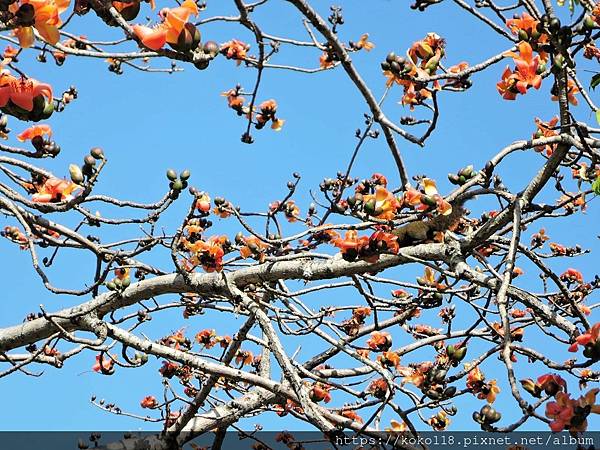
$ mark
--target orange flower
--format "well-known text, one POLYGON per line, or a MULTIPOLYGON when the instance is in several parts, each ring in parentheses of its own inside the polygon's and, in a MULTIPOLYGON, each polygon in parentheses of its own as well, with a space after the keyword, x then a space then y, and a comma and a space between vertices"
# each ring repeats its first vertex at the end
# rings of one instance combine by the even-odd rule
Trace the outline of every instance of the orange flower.
POLYGON ((398 368, 400 364, 400 355, 396 352, 390 351, 386 351, 377 357, 377 361, 384 367, 391 367, 398 368))
POLYGON ((368 41, 369 35, 368 33, 364 33, 366 34, 362 34, 360 38, 357 42, 352 45, 354 49, 359 50, 364 49, 365 51, 369 51, 373 49, 375 46, 373 43, 368 41))
POLYGON ((600 322, 592 326, 592 328, 585 333, 576 337, 575 342, 568 348, 569 352, 577 352, 579 345, 587 346, 589 344, 595 344, 599 341, 600 333, 600 322))
POLYGON ((390 192, 383 186, 378 186, 375 190, 375 194, 364 195, 363 199, 367 212, 377 218, 383 220, 392 220, 395 216, 397 211, 400 207, 400 205, 394 194, 390 192))
POLYGON ((162 23, 152 28, 147 26, 139 25, 132 26, 134 33, 145 47, 156 51, 162 48, 167 42, 176 46, 182 33, 189 33, 193 32, 196 36, 188 36, 191 43, 198 39, 199 34, 193 25, 187 25, 192 28, 191 32, 186 26, 191 15, 197 16, 198 12, 198 8, 196 4, 193 0, 185 0, 181 5, 175 8, 164 8, 159 15, 164 19, 162 23))
POLYGON ((389 433, 400 433, 408 431, 408 427, 405 422, 399 422, 393 419, 390 422, 390 426, 389 428, 385 428, 385 431, 389 433))
POLYGON ((506 21, 507 27, 511 30, 513 34, 518 35, 520 30, 526 31, 529 34, 533 33, 536 29, 539 22, 526 12, 523 12, 520 18, 517 17, 506 21))
POLYGON ((325 384, 321 383, 316 383, 311 389, 309 395, 310 399, 314 402, 319 403, 317 402, 323 401, 326 403, 330 402, 332 398, 330 392, 331 387, 325 384))
MULTIPOLYGON (((60 39, 59 28, 62 24, 59 15, 68 9, 70 0, 21 0, 10 5, 9 11, 13 13, 23 10, 24 5, 30 5, 33 10, 33 26, 39 33, 42 38, 54 46, 60 39)), ((34 41, 34 32, 31 26, 15 28, 14 33, 18 38, 20 46, 24 48, 31 47, 34 41)))
POLYGON ((179 7, 173 8, 166 8, 161 11, 161 14, 164 18, 163 25, 167 32, 166 41, 172 44, 177 44, 179 37, 191 15, 197 16, 199 11, 196 3, 192 0, 185 0, 179 7))
POLYGON ((237 65, 240 65, 242 61, 246 58, 247 52, 251 46, 239 40, 234 40, 224 43, 221 47, 221 53, 223 53, 227 59, 232 59, 237 61, 237 65))
POLYGON ((355 411, 351 410, 343 410, 340 414, 340 415, 353 421, 359 423, 363 423, 364 421, 355 411))
POLYGON ((377 398, 381 399, 385 398, 388 391, 389 387, 386 380, 382 378, 378 378, 370 383, 369 388, 368 386, 367 391, 377 398))
POLYGON ((584 282, 583 275, 578 270, 571 268, 569 268, 560 276, 561 280, 569 282, 575 282, 581 284, 585 283, 584 282))
POLYGON ((41 124, 39 125, 35 125, 25 130, 20 134, 16 137, 19 141, 23 142, 27 140, 31 140, 37 136, 45 136, 43 135, 52 136, 52 131, 50 126, 45 124, 41 124))
POLYGON ((262 263, 266 255, 265 251, 269 248, 269 244, 265 243, 255 236, 251 236, 247 237, 242 237, 242 245, 240 249, 240 255, 244 258, 252 257, 262 263))
POLYGON ((162 26, 157 26, 153 28, 147 26, 139 25, 133 25, 132 29, 135 34, 140 40, 143 45, 148 48, 156 51, 160 49, 164 46, 167 41, 167 29, 162 26))
MULTIPOLYGON (((545 137, 551 137, 559 135, 559 132, 555 129, 558 122, 558 117, 553 117, 550 121, 546 122, 541 121, 539 118, 535 118, 535 123, 537 127, 537 131, 533 135, 533 139, 545 137)), ((558 144, 545 144, 547 145, 538 146, 534 147, 537 152, 541 152, 545 150, 547 156, 551 156, 557 145, 558 144)))
POLYGON ((385 332, 380 332, 374 331, 376 332, 371 333, 371 338, 367 342, 368 347, 372 350, 380 352, 384 352, 388 350, 392 345, 392 339, 389 333, 385 332))
MULTIPOLYGON (((572 79, 568 79, 567 86, 567 98, 569 102, 570 103, 575 106, 578 105, 578 101, 575 95, 580 93, 580 90, 572 79)), ((555 95, 551 96, 552 101, 558 101, 558 97, 555 95)))
POLYGON ((556 394, 554 402, 549 402, 546 406, 545 416, 553 420, 550 424, 551 431, 558 432, 565 430, 572 432, 582 432, 586 431, 588 426, 587 419, 590 413, 600 414, 600 405, 595 405, 597 393, 600 389, 596 388, 589 391, 583 396, 576 400, 570 398, 570 395, 565 392, 560 392, 556 394))
POLYGON ((319 60, 319 64, 321 69, 328 69, 334 66, 334 61, 330 53, 326 52, 323 52, 320 57, 319 60))
POLYGON ((153 396, 145 396, 140 403, 141 407, 144 408, 152 409, 157 407, 158 403, 157 399, 153 396))
POLYGON ((556 374, 546 374, 541 376, 537 380, 537 384, 539 385, 540 389, 544 390, 547 395, 555 396, 558 392, 562 390, 566 391, 567 389, 566 381, 563 378, 556 374))
POLYGON ((47 102, 52 103, 53 99, 52 89, 50 85, 43 83, 31 78, 24 78, 18 79, 7 72, 0 73, 0 107, 5 107, 11 102, 16 106, 31 113, 34 109, 34 99, 40 97, 47 102))
POLYGON ((114 355, 110 356, 106 355, 97 355, 95 364, 91 367, 93 371, 98 372, 109 375, 114 372, 114 355))
POLYGON ((512 72, 507 66, 502 76, 502 81, 497 84, 498 91, 506 100, 514 100, 518 93, 524 95, 529 87, 540 88, 542 80, 541 76, 537 73, 540 62, 539 56, 533 56, 533 51, 531 45, 525 41, 518 44, 518 53, 510 52, 505 53, 505 56, 511 56, 517 68, 512 72))
POLYGON ((439 411, 436 415, 431 417, 427 422, 434 430, 439 431, 443 431, 449 426, 451 422, 447 415, 445 411, 439 411))
POLYGON ((236 364, 240 365, 242 366, 251 364, 253 362, 254 356, 251 351, 242 350, 238 350, 235 360, 236 364))
POLYGON ((198 343, 209 349, 213 347, 217 343, 215 339, 216 335, 216 331, 213 329, 206 329, 201 331, 196 334, 195 339, 198 343))
POLYGON ((48 178, 41 186, 37 187, 37 193, 33 194, 32 201, 40 203, 58 202, 65 201, 69 201, 73 199, 72 193, 76 190, 80 188, 80 186, 70 181, 57 178, 48 178))

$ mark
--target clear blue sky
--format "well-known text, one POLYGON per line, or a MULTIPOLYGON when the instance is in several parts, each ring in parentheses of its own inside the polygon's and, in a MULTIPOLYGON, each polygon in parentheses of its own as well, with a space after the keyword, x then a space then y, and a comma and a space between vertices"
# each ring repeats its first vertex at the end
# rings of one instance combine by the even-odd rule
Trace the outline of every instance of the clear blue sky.
MULTIPOLYGON (((51 83, 58 93, 74 83, 80 97, 64 111, 48 120, 63 151, 57 159, 46 163, 59 177, 67 174, 68 163, 79 162, 92 146, 102 146, 110 160, 96 191, 143 202, 159 199, 167 188, 165 169, 191 169, 193 186, 225 197, 247 210, 261 209, 287 192, 285 185, 295 170, 304 177, 296 201, 304 212, 310 202, 307 190, 316 188, 322 179, 344 169, 355 143, 354 131, 363 124, 364 103, 341 69, 313 75, 268 70, 258 99, 277 98, 280 116, 288 121, 280 134, 267 129, 255 133, 256 143, 250 146, 239 142, 245 124, 227 106, 220 93, 240 83, 249 90, 255 73, 220 57, 204 72, 187 65, 184 72, 170 75, 141 73, 126 67, 122 77, 110 73, 104 61, 68 58, 63 67, 35 62, 36 51, 24 52, 21 66, 30 76, 51 83)), ((87 353, 67 362, 62 371, 42 366, 43 377, 33 378, 18 374, 0 381, 0 430, 134 429, 150 427, 146 424, 99 411, 88 403, 91 395, 117 402, 123 409, 142 414, 138 404, 145 395, 162 395, 157 360, 151 360, 146 370, 118 370, 118 376, 107 377, 90 372, 94 355, 87 353)), ((556 114, 557 105, 549 101, 550 81, 515 102, 503 101, 494 88, 508 60, 475 77, 473 88, 464 94, 444 93, 440 97, 441 116, 438 128, 423 150, 398 139, 411 175, 424 173, 438 180, 442 194, 450 191, 447 174, 471 163, 478 168, 501 147, 532 135, 536 115, 546 121, 556 114)), ((377 48, 354 56, 358 69, 378 97, 385 89, 379 65, 389 51, 404 52, 413 42, 433 30, 448 40, 446 66, 465 61, 474 64, 509 47, 507 43, 448 1, 418 14, 405 3, 388 0, 353 1, 342 2, 346 23, 339 32, 345 41, 356 40, 366 31, 377 48)), ((3 240, 0 244, 0 286, 0 327, 16 324, 42 304, 50 311, 78 303, 83 299, 48 295, 31 267, 29 255, 3 240)), ((597 235, 598 208, 592 204, 585 216, 578 215, 547 226, 549 235, 563 244, 587 243, 598 251, 597 235)), ((363 177, 382 171, 394 185, 398 182, 394 164, 383 139, 367 141, 359 156, 352 175, 363 177)), ((298 17, 286 2, 275 2, 255 17, 267 33, 307 39, 298 17)), ((92 261, 64 253, 50 273, 55 284, 75 288, 90 280, 92 261)), ((223 318, 209 322, 201 315, 185 323, 178 315, 167 315, 144 330, 156 339, 186 324, 191 335, 203 328, 214 327, 222 334, 233 331, 223 318)), ((518 190, 543 162, 537 154, 530 152, 515 157, 501 172, 508 187, 518 190)), ((118 29, 105 30, 104 24, 91 15, 73 19, 69 31, 96 39, 123 36, 118 29)), ((313 49, 303 50, 283 48, 273 61, 316 67, 320 53, 313 49)), ((250 42, 252 37, 238 26, 226 24, 202 28, 203 38, 225 41, 235 37, 250 42)), ((470 412, 483 405, 469 397, 468 405, 455 420, 451 429, 475 429, 470 412)), ((168 231, 175 229, 189 204, 185 196, 161 221, 168 231)), ((557 271, 575 265, 590 279, 595 272, 592 256, 555 264, 557 271)), ((392 121, 410 112, 397 103, 402 93, 396 88, 391 92, 386 111, 392 121)), ((514 417, 514 402, 504 385, 497 404, 506 414, 506 422, 514 417)), ((209 1, 203 17, 234 12, 228 2, 209 1)), ((267 429, 295 426, 286 419, 277 421, 275 426, 266 419, 253 419, 247 423, 261 422, 267 429)), ((312 301, 330 304, 347 301, 343 291, 338 296, 312 297, 312 301)), ((517 369, 520 378, 542 374, 522 361, 517 369)), ((489 378, 504 378, 504 373, 493 373, 499 362, 491 360, 483 368, 489 378)), ((214 232, 234 233, 237 229, 232 220, 219 223, 214 232)), ((519 284, 536 291, 541 288, 535 274, 519 284)), ((412 281, 417 271, 403 267, 392 273, 412 281)), ((169 260, 163 253, 151 260, 168 268, 169 260)), ((560 362, 568 355, 558 348, 551 356, 560 362)), ((535 345, 550 352, 543 338, 535 337, 535 345)), ((18 133, 26 126, 14 120, 9 125, 18 133)), ((581 109, 579 119, 592 121, 591 115, 581 109)), ((116 238, 119 232, 104 229, 105 236, 116 238)), ((315 2, 322 6, 320 13, 327 15, 326 2, 315 2)), ((598 429, 599 421, 594 418, 592 428, 598 429)), ((159 0, 158 7, 173 5, 159 0)), ((306 357, 311 353, 306 348, 300 355, 306 357)), ((290 342, 290 348, 296 348, 299 342, 290 342)), ((527 237, 538 229, 527 230, 527 237)))

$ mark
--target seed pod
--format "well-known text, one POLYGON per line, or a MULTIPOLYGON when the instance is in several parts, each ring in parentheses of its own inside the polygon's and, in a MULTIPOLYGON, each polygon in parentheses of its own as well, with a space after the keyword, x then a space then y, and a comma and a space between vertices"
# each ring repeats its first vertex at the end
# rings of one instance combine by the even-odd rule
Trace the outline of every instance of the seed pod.
POLYGON ((102 149, 98 147, 91 148, 90 155, 96 159, 104 159, 104 154, 102 149))
POLYGON ((204 54, 209 54, 212 58, 216 57, 218 54, 220 49, 218 44, 214 41, 208 41, 204 44, 203 49, 204 54))
POLYGON ((377 202, 373 199, 372 199, 365 203, 364 208, 365 213, 366 213, 369 215, 375 215, 376 203, 377 202))
POLYGON ((173 182, 172 189, 175 191, 180 191, 184 189, 184 186, 182 181, 178 179, 173 182))
POLYGON ((187 169, 185 169, 185 170, 181 172, 179 176, 181 180, 185 181, 189 179, 191 175, 191 172, 187 169))
POLYGON ((167 169, 166 175, 169 180, 174 181, 177 179, 177 174, 173 169, 169 169, 168 171, 167 169))
POLYGON ((125 288, 129 287, 131 283, 131 281, 130 277, 127 277, 122 280, 122 287, 125 288))
POLYGON ((455 174, 448 174, 448 178, 451 183, 457 185, 459 184, 459 177, 455 174))
POLYGON ((96 163, 96 159, 90 154, 84 157, 84 163, 85 165, 90 167, 94 167, 96 163))
POLYGON ((80 184, 84 182, 84 177, 80 167, 78 165, 74 164, 70 164, 69 167, 69 172, 72 182, 76 184, 80 184))
POLYGON ((587 15, 586 15, 584 19, 583 24, 584 28, 590 30, 592 29, 596 26, 595 22, 591 16, 587 15))
POLYGON ((527 41, 529 38, 529 36, 526 30, 520 29, 518 35, 519 39, 522 41, 527 41))
POLYGON ((456 394, 457 390, 458 389, 454 386, 448 386, 444 391, 444 397, 452 397, 456 394))
POLYGON ((435 198, 431 196, 425 195, 424 194, 421 198, 421 202, 426 205, 431 207, 435 207, 437 204, 437 202, 435 198))

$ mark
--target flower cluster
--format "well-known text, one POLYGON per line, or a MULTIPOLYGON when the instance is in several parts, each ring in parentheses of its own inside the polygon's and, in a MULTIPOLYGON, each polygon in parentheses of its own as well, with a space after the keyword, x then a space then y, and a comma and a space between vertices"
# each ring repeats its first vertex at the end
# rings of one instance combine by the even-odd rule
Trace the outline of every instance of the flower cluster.
POLYGON ((60 16, 69 6, 70 0, 20 0, 9 5, 9 12, 13 13, 18 18, 18 22, 24 25, 15 28, 14 33, 18 40, 21 47, 26 48, 33 46, 36 30, 44 40, 53 45, 57 43, 60 38, 59 29, 62 24, 60 16))
POLYGON ((279 132, 282 128, 285 120, 276 117, 277 108, 277 104, 275 100, 271 99, 261 103, 258 107, 258 113, 256 116, 256 123, 255 127, 258 129, 262 129, 267 122, 271 121, 271 129, 279 132))
POLYGON ((410 187, 404 194, 403 201, 404 205, 410 206, 417 211, 423 211, 436 210, 439 214, 448 215, 452 212, 452 207, 438 192, 436 184, 434 180, 425 177, 421 182, 423 192, 410 187))
MULTIPOLYGON (((437 72, 441 60, 445 53, 445 40, 434 33, 429 33, 425 38, 414 43, 407 53, 408 59, 390 52, 381 66, 387 79, 386 85, 390 86, 395 83, 405 87, 401 103, 410 106, 411 110, 417 105, 421 105, 426 99, 431 98, 432 95, 425 82, 417 81, 417 77, 427 77, 433 75, 437 72)), ((467 67, 463 64, 454 68, 455 72, 467 67)), ((440 89, 439 82, 435 81, 433 85, 433 89, 440 89)), ((457 80, 459 84, 465 80, 457 80)))
POLYGON ((368 307, 363 307, 359 308, 355 308, 350 319, 344 321, 340 326, 340 327, 347 335, 352 336, 356 335, 360 329, 362 325, 364 325, 366 318, 371 315, 371 309, 368 307))
POLYGON ((381 254, 386 253, 396 254, 399 250, 397 242, 397 236, 382 230, 375 231, 370 237, 364 236, 359 237, 356 230, 350 230, 345 233, 344 239, 339 236, 332 239, 331 243, 340 249, 343 259, 350 262, 361 259, 371 263, 376 262, 381 254))
POLYGON ((512 57, 515 64, 515 69, 511 70, 508 65, 502 75, 502 80, 497 83, 497 90, 504 99, 509 100, 515 100, 518 94, 524 95, 531 86, 536 89, 540 88, 542 81, 541 72, 542 74, 542 67, 539 54, 534 56, 532 46, 527 42, 522 41, 518 45, 518 52, 508 52, 504 55, 512 57))
POLYGON ((595 361, 600 360, 600 322, 593 325, 591 329, 575 338, 575 342, 567 349, 571 352, 577 352, 580 345, 584 347, 583 355, 587 358, 595 361))
POLYGON ((596 388, 589 391, 584 395, 576 399, 572 399, 568 393, 561 390, 554 396, 555 400, 546 404, 545 416, 552 420, 550 423, 550 427, 553 432, 559 432, 565 430, 572 432, 583 432, 587 430, 587 418, 591 413, 600 414, 600 405, 596 405, 596 397, 600 389, 596 388))
POLYGON ((198 15, 198 5, 192 0, 185 0, 181 5, 175 8, 163 8, 159 14, 162 22, 153 28, 143 25, 134 25, 132 28, 135 35, 144 46, 152 50, 159 50, 167 43, 177 51, 188 52, 197 48, 200 42, 200 32, 193 24, 188 22, 190 16, 194 16, 198 15))
POLYGON ((247 55, 247 51, 250 49, 250 45, 243 42, 239 40, 234 39, 225 43, 221 45, 220 49, 220 53, 224 55, 228 59, 232 59, 236 61, 238 66, 245 60, 247 55))
POLYGON ((480 399, 485 399, 489 404, 494 403, 496 397, 500 390, 496 383, 496 380, 486 381, 485 376, 478 366, 471 368, 469 364, 465 364, 465 368, 469 371, 467 377, 467 381, 466 385, 470 392, 475 395, 480 399))

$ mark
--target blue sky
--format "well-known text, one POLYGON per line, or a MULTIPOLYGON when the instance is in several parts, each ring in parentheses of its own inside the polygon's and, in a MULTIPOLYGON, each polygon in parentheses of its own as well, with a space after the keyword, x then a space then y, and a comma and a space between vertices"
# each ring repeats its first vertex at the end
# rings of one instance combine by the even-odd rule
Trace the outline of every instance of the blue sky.
MULTIPOLYGON (((125 75, 114 76, 102 60, 68 58, 63 67, 35 62, 36 51, 23 53, 20 67, 33 77, 52 84, 58 93, 74 84, 80 95, 62 114, 55 114, 49 121, 63 153, 46 165, 59 176, 67 175, 68 163, 79 162, 92 146, 102 146, 110 161, 97 186, 98 192, 139 201, 156 201, 167 190, 166 168, 191 169, 193 186, 224 197, 246 210, 265 209, 269 202, 284 197, 291 174, 298 171, 303 177, 296 201, 304 212, 310 202, 309 189, 318 189, 319 182, 345 168, 356 141, 355 130, 362 126, 366 105, 341 69, 313 75, 267 70, 258 100, 278 99, 280 116, 287 122, 280 134, 267 129, 253 133, 256 141, 251 147, 239 141, 246 124, 227 107, 221 93, 240 83, 249 90, 255 72, 218 57, 205 72, 186 65, 184 73, 152 74, 125 68, 125 75)), ((534 130, 534 118, 550 119, 556 114, 557 105, 549 100, 550 82, 546 80, 541 89, 510 103, 501 99, 494 87, 508 61, 504 61, 473 77, 474 87, 465 93, 444 93, 440 97, 441 116, 438 128, 423 149, 398 139, 410 175, 425 174, 437 180, 442 194, 450 191, 447 174, 471 163, 480 168, 498 149, 518 139, 529 138, 534 130)), ((140 413, 139 400, 147 394, 160 395, 159 361, 152 360, 147 369, 118 371, 118 376, 106 377, 90 372, 94 356, 88 353, 67 362, 62 371, 43 366, 44 376, 35 378, 17 374, 1 381, 0 430, 132 429, 151 427, 147 424, 103 413, 88 403, 91 395, 117 402, 125 410, 140 413)), ((378 65, 389 51, 403 52, 414 42, 433 30, 447 40, 446 66, 465 61, 474 64, 508 48, 508 43, 448 1, 420 14, 410 9, 407 2, 350 0, 342 3, 346 23, 339 32, 344 41, 355 40, 366 31, 376 46, 375 50, 353 56, 359 71, 378 97, 383 93, 385 80, 378 65)), ((50 311, 78 303, 83 299, 48 295, 31 267, 28 255, 2 239, 0 243, 0 283, 4 288, 0 300, 0 327, 16 324, 42 304, 50 311)), ((597 251, 597 207, 592 202, 587 213, 545 225, 553 239, 569 246, 583 241, 597 251)), ((298 16, 286 2, 276 2, 256 14, 256 19, 269 34, 307 39, 298 16)), ((396 185, 396 171, 383 138, 367 141, 359 155, 352 175, 362 178, 381 171, 396 185)), ((145 329, 156 339, 186 324, 190 333, 213 326, 222 334, 233 331, 231 319, 198 317, 185 323, 179 315, 164 315, 145 329)), ((50 273, 56 285, 76 288, 89 280, 93 261, 64 252, 50 273)), ((532 151, 515 156, 500 172, 509 188, 519 190, 544 162, 532 151)), ((92 14, 73 20, 68 31, 97 39, 121 37, 120 30, 107 28, 92 14)), ((320 53, 315 50, 283 47, 273 62, 315 67, 320 53)), ((202 28, 203 40, 225 41, 236 37, 251 43, 251 36, 237 25, 210 25, 202 28)), ((167 231, 176 229, 188 206, 188 198, 184 196, 160 221, 167 231)), ((593 255, 574 260, 554 264, 558 271, 575 264, 588 279, 594 275, 593 255)), ((389 118, 396 121, 410 112, 397 103, 402 93, 396 88, 391 91, 386 109, 389 118)), ((454 421, 452 429, 472 429, 471 411, 482 405, 469 399, 469 406, 454 421)), ((202 17, 234 12, 229 2, 210 2, 202 17)), ((313 296, 313 301, 332 305, 346 300, 346 290, 326 298, 313 296)), ((126 230, 102 229, 103 236, 114 239, 140 232, 134 228, 126 230)), ((505 386, 497 404, 511 416, 512 399, 505 386)), ((218 222, 215 232, 234 234, 238 229, 232 220, 218 222)), ((411 281, 420 269, 401 268, 391 273, 411 281)), ((541 290, 536 274, 519 283, 532 290, 541 290)), ((540 374, 524 364, 517 369, 521 378, 540 374)), ((148 260, 168 268, 168 255, 159 254, 148 260)), ((488 378, 504 378, 504 373, 493 373, 498 361, 489 361, 488 378)), ((591 113, 578 107, 578 119, 592 121, 591 113)), ((27 126, 14 120, 9 125, 17 133, 27 126)), ((274 428, 298 426, 283 418, 274 428)), ((250 419, 272 428, 272 419, 250 419)), ((547 348, 542 337, 532 338, 539 348, 547 348)), ((321 14, 328 14, 325 2, 318 2, 321 14)), ((554 357, 559 361, 568 357, 559 349, 554 357)), ((118 214, 117 210, 103 210, 103 215, 118 214)), ((289 225, 288 231, 300 230, 300 225, 289 225)), ((159 0, 158 7, 173 5, 159 0)), ((547 202, 555 197, 542 193, 547 202)), ((524 233, 529 237, 537 228, 524 233)), ((288 343, 295 349, 299 342, 288 343)), ((591 425, 598 429, 597 419, 591 425)))

